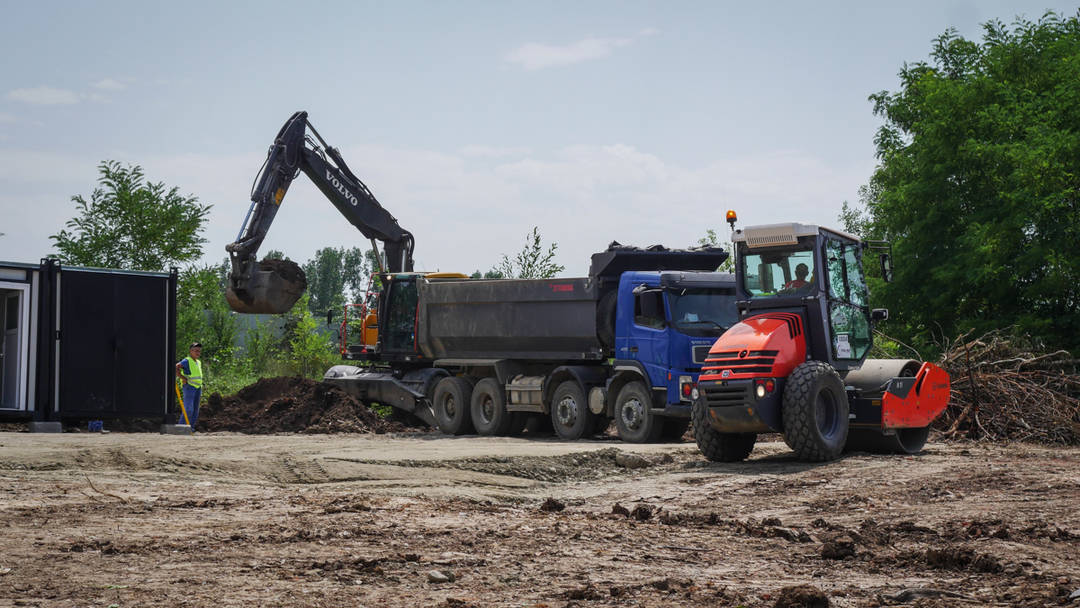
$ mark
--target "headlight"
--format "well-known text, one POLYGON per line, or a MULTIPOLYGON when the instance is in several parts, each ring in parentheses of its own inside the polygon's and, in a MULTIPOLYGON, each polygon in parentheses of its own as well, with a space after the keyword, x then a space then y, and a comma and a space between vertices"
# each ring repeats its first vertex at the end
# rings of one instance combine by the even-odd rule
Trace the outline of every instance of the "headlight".
POLYGON ((758 399, 763 398, 766 394, 766 387, 762 384, 758 384, 756 387, 756 395, 758 399))
POLYGON ((691 390, 691 397, 693 400, 697 400, 699 398, 700 394, 699 390, 697 386, 694 386, 691 390))

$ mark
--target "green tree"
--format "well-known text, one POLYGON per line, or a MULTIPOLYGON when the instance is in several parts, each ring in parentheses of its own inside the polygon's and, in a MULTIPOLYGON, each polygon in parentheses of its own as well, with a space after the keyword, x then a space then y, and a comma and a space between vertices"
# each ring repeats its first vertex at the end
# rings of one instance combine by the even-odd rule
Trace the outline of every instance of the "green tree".
POLYGON ((354 247, 349 249, 328 247, 317 251, 314 258, 308 261, 303 267, 308 282, 309 308, 315 315, 325 315, 328 310, 340 311, 348 299, 352 302, 362 298, 367 285, 368 273, 368 256, 360 248, 354 247))
POLYGON ((289 330, 287 335, 288 347, 287 361, 292 373, 307 377, 315 377, 324 373, 326 369, 339 362, 339 358, 328 335, 319 331, 319 321, 310 313, 309 296, 306 292, 297 302, 288 315, 295 320, 288 324, 289 330))
POLYGON ((726 250, 729 254, 728 258, 723 261, 715 271, 722 272, 734 272, 734 246, 730 241, 722 242, 716 231, 712 229, 707 229, 705 235, 697 241, 697 246, 702 247, 720 247, 726 250))
POLYGON ((891 240, 894 254, 894 283, 874 286, 876 299, 893 311, 887 332, 903 340, 924 344, 969 329, 980 331, 1012 325, 1058 347, 1080 350, 1080 258, 1073 248, 1080 238, 1080 25, 1077 16, 1066 18, 1050 12, 1037 21, 1017 20, 1010 27, 996 21, 984 24, 982 42, 968 41, 951 29, 934 41, 930 61, 903 66, 900 91, 873 94, 874 112, 885 120, 875 139, 879 164, 862 194, 864 209, 845 209, 847 228, 861 230, 861 236, 891 240))
POLYGON ((538 227, 534 227, 530 233, 526 235, 526 243, 522 250, 512 259, 507 255, 503 255, 501 262, 488 273, 497 273, 504 278, 532 279, 541 278, 552 278, 565 270, 564 266, 557 264, 554 260, 558 245, 553 242, 545 251, 538 227))
POLYGON ((124 167, 116 161, 104 161, 99 166, 99 185, 91 194, 89 200, 80 195, 72 196, 78 215, 66 223, 67 228, 52 236, 60 260, 68 264, 145 271, 161 271, 170 267, 197 260, 202 254, 202 245, 207 241, 201 236, 204 222, 211 206, 200 204, 195 196, 181 196, 177 187, 168 188, 162 183, 146 182, 142 168, 137 165, 124 167))

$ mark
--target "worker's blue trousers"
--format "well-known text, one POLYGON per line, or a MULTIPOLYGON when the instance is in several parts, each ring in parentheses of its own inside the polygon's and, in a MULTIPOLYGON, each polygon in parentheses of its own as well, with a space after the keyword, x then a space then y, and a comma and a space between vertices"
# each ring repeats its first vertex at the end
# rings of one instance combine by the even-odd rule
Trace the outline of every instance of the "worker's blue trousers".
POLYGON ((183 384, 183 405, 187 413, 188 422, 193 430, 195 427, 199 412, 199 405, 201 397, 201 388, 195 388, 187 384, 183 384))

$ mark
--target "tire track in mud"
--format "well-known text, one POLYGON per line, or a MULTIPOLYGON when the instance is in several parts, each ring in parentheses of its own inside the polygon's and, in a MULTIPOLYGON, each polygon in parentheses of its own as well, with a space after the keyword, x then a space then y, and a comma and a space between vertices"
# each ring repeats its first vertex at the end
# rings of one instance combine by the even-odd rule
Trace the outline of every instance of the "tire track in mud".
POLYGON ((277 482, 288 484, 320 484, 334 481, 323 466, 315 459, 298 460, 283 454, 277 458, 278 469, 273 476, 277 482))

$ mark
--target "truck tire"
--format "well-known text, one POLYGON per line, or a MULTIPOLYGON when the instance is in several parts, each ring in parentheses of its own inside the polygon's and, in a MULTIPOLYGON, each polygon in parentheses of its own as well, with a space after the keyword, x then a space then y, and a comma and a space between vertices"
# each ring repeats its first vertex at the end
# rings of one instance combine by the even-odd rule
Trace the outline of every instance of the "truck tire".
POLYGON ((745 460, 753 450, 757 435, 753 433, 723 433, 713 428, 709 422, 705 405, 699 401, 695 401, 692 407, 692 414, 691 419, 695 441, 701 453, 709 460, 715 462, 735 462, 745 460))
POLYGON ((605 349, 614 350, 615 346, 615 322, 617 306, 617 290, 608 293, 601 297, 597 305, 597 336, 601 344, 605 349))
POLYGON ((451 435, 461 435, 473 432, 471 415, 470 401, 472 386, 468 380, 458 377, 447 377, 440 380, 434 389, 433 404, 434 415, 440 429, 443 433, 451 435))
POLYGON ((663 428, 661 434, 661 439, 665 441, 679 442, 690 426, 691 422, 691 418, 683 418, 667 417, 663 419, 663 428))
POLYGON ((628 383, 619 391, 615 404, 615 421, 619 436, 625 442, 638 443, 655 442, 659 439, 663 429, 663 419, 651 414, 652 399, 648 388, 641 381, 633 381, 628 383))
POLYGON ((808 361, 799 365, 790 375, 782 399, 782 419, 784 440, 800 459, 810 461, 826 461, 836 459, 842 452, 847 439, 849 427, 849 405, 844 384, 833 367, 821 361, 808 361))
POLYGON ((584 393, 576 380, 567 380, 558 385, 553 394, 550 409, 551 420, 556 435, 562 439, 569 440, 577 440, 591 433, 594 427, 594 416, 588 406, 584 393))
POLYGON ((504 389, 497 379, 489 377, 481 380, 473 387, 471 399, 471 417, 474 428, 479 435, 488 436, 504 436, 509 434, 513 420, 512 413, 506 410, 504 389))

